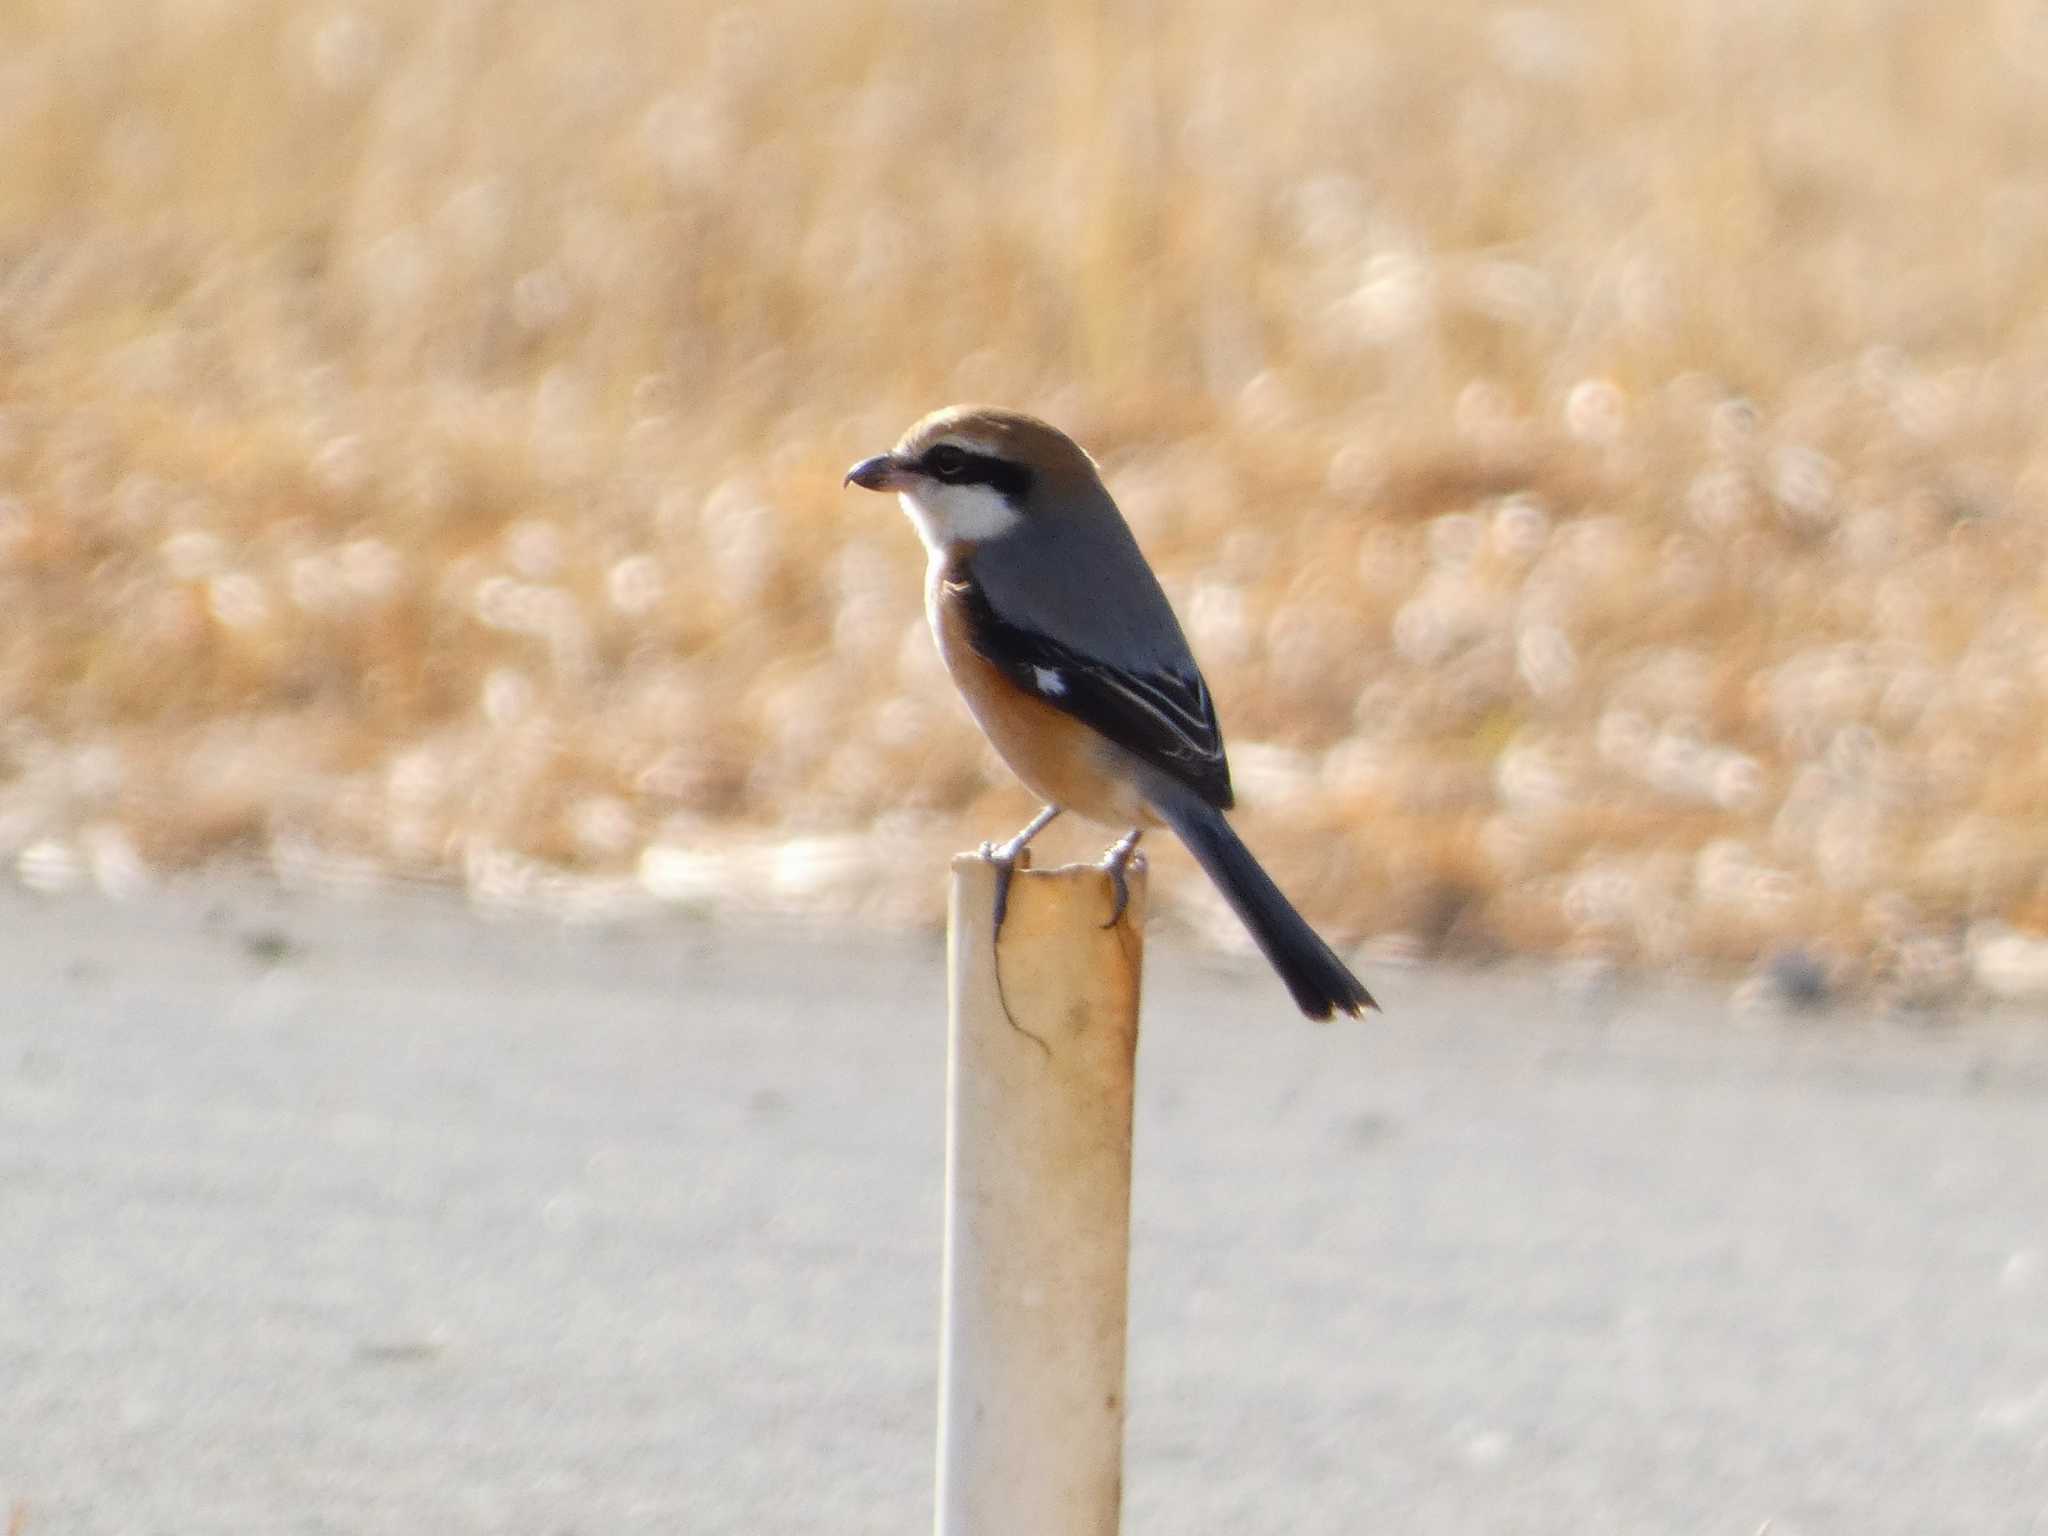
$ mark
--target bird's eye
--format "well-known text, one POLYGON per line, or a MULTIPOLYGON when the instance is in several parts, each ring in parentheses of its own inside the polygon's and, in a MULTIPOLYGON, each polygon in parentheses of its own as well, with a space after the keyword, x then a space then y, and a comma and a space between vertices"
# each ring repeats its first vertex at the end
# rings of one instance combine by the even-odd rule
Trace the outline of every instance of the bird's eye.
POLYGON ((962 449, 950 444, 941 444, 927 453, 924 460, 925 467, 937 478, 950 481, 959 479, 968 470, 968 456, 962 449))

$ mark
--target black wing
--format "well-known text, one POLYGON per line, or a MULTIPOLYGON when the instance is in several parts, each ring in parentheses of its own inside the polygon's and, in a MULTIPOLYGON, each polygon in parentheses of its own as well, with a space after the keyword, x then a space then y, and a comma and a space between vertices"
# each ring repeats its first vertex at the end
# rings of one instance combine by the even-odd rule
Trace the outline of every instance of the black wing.
POLYGON ((1206 684, 1196 669, 1131 671, 1083 654, 1040 633, 1002 618, 973 579, 957 575, 946 583, 963 606, 971 646, 1024 691, 1081 720, 1148 765, 1157 768, 1220 810, 1231 809, 1234 801, 1221 733, 1206 684))

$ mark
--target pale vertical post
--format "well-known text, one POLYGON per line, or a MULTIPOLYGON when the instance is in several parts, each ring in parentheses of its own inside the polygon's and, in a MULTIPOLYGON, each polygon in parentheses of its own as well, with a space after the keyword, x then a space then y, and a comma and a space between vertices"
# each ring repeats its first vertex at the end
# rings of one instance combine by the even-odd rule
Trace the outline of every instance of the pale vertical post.
POLYGON ((936 1530, 939 1536, 1116 1536, 1121 1503, 1133 1093, 1146 891, 1143 859, 1129 865, 1129 906, 1111 927, 1112 882, 1097 865, 1016 873, 998 948, 992 935, 997 866, 977 854, 953 860, 949 926, 949 1041, 936 1530))

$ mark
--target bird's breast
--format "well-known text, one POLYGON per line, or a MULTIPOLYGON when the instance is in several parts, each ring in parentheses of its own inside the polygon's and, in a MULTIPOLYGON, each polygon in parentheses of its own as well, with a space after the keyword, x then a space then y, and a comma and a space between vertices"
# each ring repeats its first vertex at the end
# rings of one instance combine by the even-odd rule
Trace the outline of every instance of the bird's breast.
POLYGON ((1082 721, 1018 686, 974 647, 968 601, 973 586, 963 555, 942 556, 935 552, 927 574, 926 608, 941 659, 985 737, 1020 779, 1044 800, 1112 828, 1158 824, 1132 779, 1126 754, 1082 721))

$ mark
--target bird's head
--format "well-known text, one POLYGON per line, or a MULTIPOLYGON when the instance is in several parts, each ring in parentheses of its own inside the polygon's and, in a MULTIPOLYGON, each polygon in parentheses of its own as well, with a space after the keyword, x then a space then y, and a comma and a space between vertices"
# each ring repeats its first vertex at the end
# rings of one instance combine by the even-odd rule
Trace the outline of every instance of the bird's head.
POLYGON ((1015 411, 979 406, 952 406, 933 413, 913 425, 891 451, 860 461, 847 472, 844 481, 873 491, 895 491, 927 546, 938 551, 1000 539, 1030 520, 1060 515, 1064 510, 1105 496, 1094 462, 1069 437, 1043 420, 1015 411))

